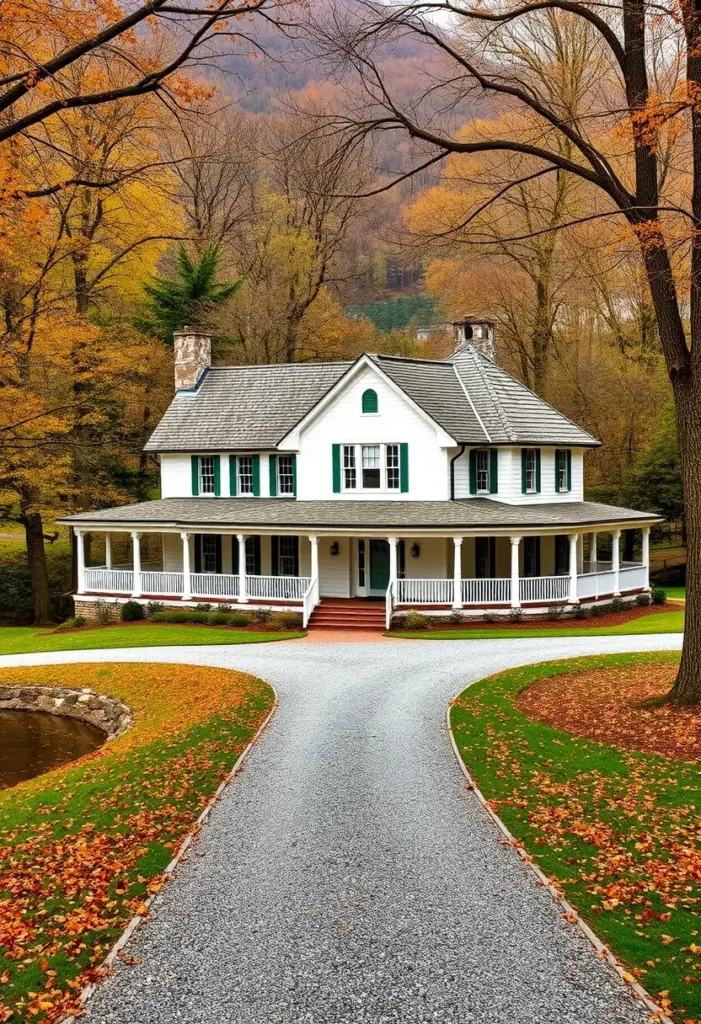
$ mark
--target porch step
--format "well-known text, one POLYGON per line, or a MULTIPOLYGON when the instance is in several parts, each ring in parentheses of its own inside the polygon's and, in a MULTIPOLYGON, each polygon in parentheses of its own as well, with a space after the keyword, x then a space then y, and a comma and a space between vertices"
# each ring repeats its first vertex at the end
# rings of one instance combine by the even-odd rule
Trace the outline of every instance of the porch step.
POLYGON ((383 631, 385 627, 385 611, 383 603, 366 602, 362 600, 324 599, 314 610, 308 624, 310 629, 351 630, 362 630, 383 631))

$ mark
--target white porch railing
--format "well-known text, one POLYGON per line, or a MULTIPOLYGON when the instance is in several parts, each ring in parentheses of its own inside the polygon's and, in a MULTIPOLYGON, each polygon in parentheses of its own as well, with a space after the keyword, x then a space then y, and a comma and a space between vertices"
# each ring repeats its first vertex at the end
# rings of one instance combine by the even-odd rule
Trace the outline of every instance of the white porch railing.
POLYGON ((647 583, 647 577, 646 568, 643 564, 637 563, 622 566, 619 573, 620 590, 622 592, 626 590, 636 589, 645 587, 647 583))
POLYGON ((453 604, 454 584, 452 579, 399 579, 396 583, 396 604, 453 604))
POLYGON ((616 580, 616 575, 612 570, 603 572, 583 574, 578 576, 577 585, 577 595, 580 600, 584 599, 597 598, 601 595, 611 595, 615 592, 616 580))
POLYGON ((247 597, 280 600, 291 600, 302 601, 311 581, 310 577, 247 575, 246 580, 247 597))
POLYGON ((519 580, 519 594, 521 602, 548 602, 565 600, 569 597, 570 581, 569 575, 557 575, 559 576, 524 577, 519 580))
POLYGON ((302 611, 303 619, 302 628, 306 629, 309 620, 314 609, 319 602, 319 586, 318 579, 312 579, 304 593, 303 598, 303 604, 302 611))
POLYGON ((182 594, 184 585, 183 574, 179 572, 164 572, 146 571, 141 573, 141 590, 143 595, 164 596, 178 596, 182 594))
POLYGON ((395 591, 396 583, 393 581, 388 584, 385 601, 385 622, 386 628, 388 631, 391 627, 394 605, 395 591))
POLYGON ((231 598, 237 598, 239 594, 239 579, 238 575, 207 573, 192 573, 190 578, 192 597, 231 598))
POLYGON ((133 590, 133 570, 97 568, 85 568, 85 590, 89 592, 122 593, 131 594, 133 590))
POLYGON ((480 579, 462 579, 462 604, 467 605, 496 604, 509 604, 511 600, 511 580, 507 578, 484 578, 480 579))

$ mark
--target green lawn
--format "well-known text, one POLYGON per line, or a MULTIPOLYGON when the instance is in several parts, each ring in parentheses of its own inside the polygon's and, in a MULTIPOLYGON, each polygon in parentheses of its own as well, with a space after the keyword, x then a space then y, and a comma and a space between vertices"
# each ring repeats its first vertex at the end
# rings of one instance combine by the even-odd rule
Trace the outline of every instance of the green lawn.
MULTIPOLYGON (((163 872, 221 780, 225 779, 273 706, 274 692, 265 682, 235 671, 187 666, 102 664, 62 666, 62 684, 77 688, 86 687, 124 699, 135 712, 134 724, 125 734, 82 760, 0 792, 0 923, 0 1021, 57 1024, 79 1009, 75 999, 133 915, 147 913, 143 900, 161 888, 163 872)), ((0 671, 1 682, 37 686, 55 681, 55 670, 44 666, 0 671)))
POLYGON ((686 594, 686 587, 671 587, 665 586, 664 588, 667 594, 668 598, 676 600, 685 600, 686 594))
POLYGON ((674 1020, 701 1019, 701 888, 699 877, 697 808, 701 807, 701 776, 699 764, 607 746, 557 730, 528 718, 512 704, 519 691, 535 679, 586 669, 654 661, 674 661, 679 655, 664 653, 596 657, 530 666, 483 680, 463 691, 451 709, 451 726, 461 757, 492 807, 548 876, 554 879, 574 907, 658 1001, 671 998, 674 1020))
POLYGON ((138 623, 130 626, 108 626, 63 633, 28 627, 0 627, 0 655, 68 650, 79 650, 163 646, 235 644, 268 642, 303 637, 305 633, 296 631, 269 632, 240 629, 231 629, 194 625, 138 623))
POLYGON ((460 639, 466 640, 485 639, 512 639, 572 636, 607 636, 682 632, 684 625, 684 611, 646 615, 614 626, 598 627, 591 624, 592 620, 582 622, 581 627, 550 625, 532 629, 524 628, 453 629, 429 631, 392 631, 390 635, 394 637, 431 640, 460 639))

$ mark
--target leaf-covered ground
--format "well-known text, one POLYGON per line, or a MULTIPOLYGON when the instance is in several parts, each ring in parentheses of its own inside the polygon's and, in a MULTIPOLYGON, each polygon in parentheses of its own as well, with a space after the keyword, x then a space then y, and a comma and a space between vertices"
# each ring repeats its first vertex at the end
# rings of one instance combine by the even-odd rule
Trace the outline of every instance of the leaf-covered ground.
POLYGON ((54 685, 89 688, 124 699, 135 713, 135 722, 127 733, 87 757, 0 793, 0 1021, 57 1021, 74 1009, 81 987, 96 976, 98 966, 130 918, 142 909, 145 896, 160 889, 164 870, 221 780, 225 778, 275 702, 272 689, 259 679, 228 670, 176 665, 105 664, 23 668, 0 672, 1 684, 54 685))
MULTIPOLYGON (((672 679, 678 654, 658 653, 650 655, 615 655, 531 666, 486 679, 462 692, 451 709, 451 725, 462 758, 493 808, 574 906, 647 989, 679 1022, 701 1022, 701 803, 701 781, 698 762, 616 747, 564 732, 527 716, 517 706, 520 690, 537 680, 547 680, 566 699, 572 674, 613 671, 619 679, 628 671, 664 686, 672 679)), ((607 714, 608 696, 595 711, 600 718, 607 714)), ((537 682, 541 692, 549 684, 537 682)), ((630 700, 630 688, 621 700, 630 700)))
POLYGON ((302 632, 288 631, 278 632, 197 625, 134 623, 64 632, 34 627, 0 627, 0 655, 68 650, 107 649, 138 647, 255 643, 299 638, 306 635, 302 632))

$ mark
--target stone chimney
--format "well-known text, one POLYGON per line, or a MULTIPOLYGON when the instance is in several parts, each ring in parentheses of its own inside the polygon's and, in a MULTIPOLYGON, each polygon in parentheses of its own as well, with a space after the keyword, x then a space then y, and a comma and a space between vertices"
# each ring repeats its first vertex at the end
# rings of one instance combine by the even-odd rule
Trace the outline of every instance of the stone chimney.
POLYGON ((211 366, 211 344, 212 332, 196 326, 184 326, 182 330, 174 332, 174 363, 175 385, 176 391, 189 390, 196 388, 203 374, 211 366))
POLYGON ((464 318, 453 323, 454 339, 454 348, 456 352, 468 345, 473 347, 482 354, 496 362, 496 350, 494 322, 472 318, 464 318))

